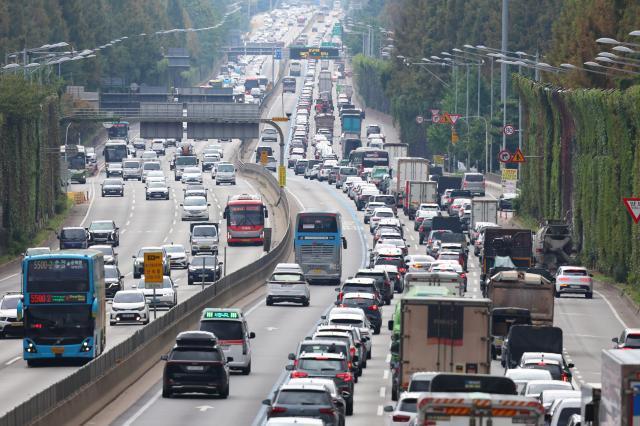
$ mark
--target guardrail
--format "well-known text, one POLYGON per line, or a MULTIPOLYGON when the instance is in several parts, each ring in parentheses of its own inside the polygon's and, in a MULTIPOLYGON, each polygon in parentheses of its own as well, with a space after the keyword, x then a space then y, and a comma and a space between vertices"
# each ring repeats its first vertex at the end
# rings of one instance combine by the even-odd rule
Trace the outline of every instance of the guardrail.
POLYGON ((289 255, 292 243, 289 205, 275 177, 258 165, 246 164, 238 172, 256 177, 266 196, 280 212, 277 216, 286 230, 283 239, 268 253, 256 261, 222 278, 199 293, 175 306, 164 315, 138 330, 131 336, 68 376, 38 393, 0 417, 0 426, 71 424, 82 424, 119 395, 156 363, 160 354, 165 352, 174 344, 177 333, 191 326, 199 320, 202 309, 213 304, 219 306, 236 301, 264 284, 264 278, 275 266, 289 255))

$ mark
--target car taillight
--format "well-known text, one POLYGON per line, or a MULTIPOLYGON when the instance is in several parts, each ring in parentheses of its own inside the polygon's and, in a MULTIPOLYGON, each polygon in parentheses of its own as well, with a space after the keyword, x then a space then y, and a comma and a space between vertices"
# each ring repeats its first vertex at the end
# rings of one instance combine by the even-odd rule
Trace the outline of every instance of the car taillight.
POLYGON ((424 232, 424 228, 423 225, 420 225, 419 228, 419 232, 424 232))
POLYGON ((393 414, 392 419, 394 422, 408 422, 411 420, 410 416, 406 415, 394 415, 393 414))
POLYGON ((334 409, 332 408, 320 408, 319 411, 320 414, 334 414, 334 409))
POLYGON ((400 268, 398 269, 399 273, 403 274, 406 273, 407 269, 406 271, 406 268, 400 268))
POLYGON ((356 348, 352 346, 351 348, 350 346, 350 353, 352 357, 355 356, 356 352, 356 348))
POLYGON ((562 373, 561 378, 562 381, 567 382, 569 381, 569 378, 567 374, 566 373, 562 373))
POLYGON ((348 368, 350 371, 353 367, 353 366, 352 362, 348 362, 348 368))
POLYGON ((338 297, 338 301, 342 301, 343 296, 344 294, 343 292, 339 292, 338 297))
POLYGON ((464 279, 465 277, 466 279, 466 274, 464 273, 462 273, 461 272, 460 277, 464 279))
POLYGON ((288 410, 284 407, 276 406, 272 407, 271 408, 271 414, 279 413, 283 413, 287 411, 288 410))
POLYGON ((300 371, 293 371, 290 376, 292 378, 304 378, 308 377, 308 373, 300 371))
POLYGON ((390 281, 386 280, 385 279, 384 284, 386 287, 390 287, 391 285, 390 281))
POLYGON ((566 282, 570 281, 570 278, 566 277, 561 277, 556 280, 562 282, 566 282))
POLYGON ((352 381, 353 379, 353 377, 351 373, 350 372, 346 372, 344 373, 340 373, 336 374, 336 378, 342 379, 343 381, 348 382, 352 381))
POLYGON ((243 346, 243 355, 246 355, 248 351, 248 346, 246 341, 243 341, 242 348, 243 346))
POLYGON ((581 277, 580 282, 591 282, 591 278, 582 278, 581 277))
POLYGON ((378 310, 378 306, 376 305, 372 305, 368 307, 368 310, 376 311, 378 310))
POLYGON ((464 182, 463 183, 463 188, 467 188, 468 184, 466 181, 464 182))
POLYGON ((432 239, 429 239, 427 244, 432 244, 432 239))

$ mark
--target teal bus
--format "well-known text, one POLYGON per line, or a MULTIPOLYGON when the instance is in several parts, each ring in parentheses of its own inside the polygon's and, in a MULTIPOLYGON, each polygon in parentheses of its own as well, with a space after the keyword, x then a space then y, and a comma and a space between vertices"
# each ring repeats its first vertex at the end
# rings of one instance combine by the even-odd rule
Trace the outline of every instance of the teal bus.
POLYGON ((306 211, 297 214, 295 225, 294 246, 295 260, 302 268, 306 279, 311 283, 340 283, 342 272, 342 249, 347 249, 347 242, 343 234, 340 212, 306 211))
POLYGON ((87 157, 85 147, 81 145, 62 145, 60 148, 60 155, 66 159, 66 164, 68 171, 68 180, 71 182, 75 182, 83 184, 86 183, 87 173, 87 157))
POLYGON ((103 254, 95 250, 69 250, 25 257, 23 261, 22 284, 23 299, 18 305, 18 318, 22 318, 24 324, 23 357, 29 366, 37 365, 42 363, 65 360, 88 361, 98 356, 104 351, 106 343, 106 304, 103 254))

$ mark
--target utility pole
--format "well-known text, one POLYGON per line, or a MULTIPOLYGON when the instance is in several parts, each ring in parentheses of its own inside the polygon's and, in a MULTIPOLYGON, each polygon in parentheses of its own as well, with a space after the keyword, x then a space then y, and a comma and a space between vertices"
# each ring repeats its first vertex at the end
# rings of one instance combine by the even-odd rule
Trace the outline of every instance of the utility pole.
MULTIPOLYGON (((469 115, 469 76, 470 68, 468 62, 466 65, 466 99, 465 116, 468 117, 469 115)), ((468 120, 467 122, 467 159, 466 163, 467 167, 470 167, 469 163, 470 159, 470 134, 469 136, 470 130, 470 125, 468 120)))
MULTIPOLYGON (((502 12, 501 45, 501 51, 504 56, 507 56, 508 42, 508 0, 502 0, 502 12)), ((507 118, 507 64, 503 61, 501 64, 501 100, 503 104, 503 129, 506 124, 507 118)), ((502 150, 506 149, 506 135, 503 131, 502 142, 502 150)))

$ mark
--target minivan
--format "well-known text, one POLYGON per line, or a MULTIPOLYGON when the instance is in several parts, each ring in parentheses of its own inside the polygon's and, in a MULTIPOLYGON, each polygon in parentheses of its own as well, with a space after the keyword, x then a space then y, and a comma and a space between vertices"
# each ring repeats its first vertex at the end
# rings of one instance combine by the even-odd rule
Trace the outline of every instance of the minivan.
POLYGON ((146 162, 143 164, 142 171, 142 181, 146 183, 146 179, 147 175, 150 171, 157 170, 157 171, 162 170, 160 162, 154 161, 149 161, 151 162, 146 162))
POLYGON ((138 181, 142 181, 142 161, 135 159, 122 159, 122 174, 123 180, 133 179, 137 179, 138 181))
POLYGON ((251 350, 250 339, 255 338, 255 332, 248 332, 248 327, 244 313, 240 308, 205 308, 202 313, 199 330, 211 332, 217 337, 220 344, 226 357, 234 359, 227 364, 232 369, 239 369, 243 375, 248 375, 251 371, 251 350))
POLYGON ((480 173, 465 173, 463 177, 462 184, 462 189, 468 190, 474 195, 485 196, 485 182, 484 175, 480 173))

